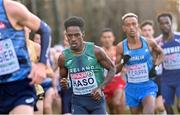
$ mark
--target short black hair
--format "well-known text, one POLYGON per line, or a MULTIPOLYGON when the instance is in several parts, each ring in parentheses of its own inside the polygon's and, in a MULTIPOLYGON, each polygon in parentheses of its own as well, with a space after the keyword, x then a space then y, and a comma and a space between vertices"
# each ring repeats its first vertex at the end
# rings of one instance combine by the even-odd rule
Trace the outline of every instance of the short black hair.
POLYGON ((153 27, 154 25, 153 21, 151 20, 144 20, 140 25, 141 30, 144 26, 149 25, 153 27))
POLYGON ((70 16, 72 17, 67 18, 64 23, 64 26, 67 31, 68 26, 69 27, 72 26, 76 26, 80 27, 81 31, 84 31, 84 26, 85 22, 83 18, 75 16, 70 16))
POLYGON ((166 16, 170 18, 170 19, 172 23, 172 15, 173 14, 169 13, 165 12, 167 13, 162 13, 158 15, 157 20, 159 23, 160 17, 166 17, 166 16))
POLYGON ((114 34, 113 30, 110 28, 105 28, 101 30, 100 35, 100 37, 103 33, 108 32, 112 32, 114 34))

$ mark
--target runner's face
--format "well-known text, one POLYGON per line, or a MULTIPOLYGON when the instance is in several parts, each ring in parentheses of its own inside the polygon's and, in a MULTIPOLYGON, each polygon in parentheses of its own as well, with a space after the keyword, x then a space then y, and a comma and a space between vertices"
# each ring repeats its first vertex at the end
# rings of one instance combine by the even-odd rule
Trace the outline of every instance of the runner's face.
POLYGON ((137 18, 133 17, 128 17, 124 20, 123 25, 123 29, 127 36, 130 36, 128 37, 133 38, 138 34, 139 30, 139 26, 137 18))
POLYGON ((103 32, 100 39, 101 39, 102 46, 106 48, 108 48, 112 46, 113 46, 114 38, 114 36, 112 32, 103 32))
POLYGON ((41 39, 39 34, 35 34, 33 40, 35 42, 39 44, 41 44, 41 39))
POLYGON ((150 25, 146 25, 142 27, 141 32, 142 35, 147 38, 153 38, 154 32, 153 27, 150 25))
POLYGON ((66 36, 67 38, 71 49, 75 51, 78 51, 83 48, 80 48, 84 46, 82 45, 83 43, 83 39, 84 35, 80 29, 80 27, 76 26, 71 26, 67 28, 66 32, 66 36))
POLYGON ((172 24, 170 18, 167 16, 162 16, 164 17, 160 17, 159 20, 159 26, 162 32, 162 33, 169 34, 167 33, 171 32, 171 26, 172 24))

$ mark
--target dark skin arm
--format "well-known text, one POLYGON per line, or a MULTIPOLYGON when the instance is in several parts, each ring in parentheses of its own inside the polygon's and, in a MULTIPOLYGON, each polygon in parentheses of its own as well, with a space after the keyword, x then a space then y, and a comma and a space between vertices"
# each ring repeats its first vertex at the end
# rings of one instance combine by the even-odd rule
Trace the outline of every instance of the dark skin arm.
POLYGON ((63 54, 62 53, 59 57, 58 61, 58 65, 60 69, 59 70, 60 75, 62 79, 60 81, 61 87, 65 89, 69 88, 68 87, 67 77, 68 75, 68 69, 64 66, 65 60, 65 58, 63 54))
POLYGON ((153 40, 149 39, 151 40, 147 40, 148 42, 148 44, 153 55, 154 66, 155 65, 159 65, 163 62, 164 56, 162 48, 153 40))
POLYGON ((106 54, 100 47, 96 46, 95 45, 94 50, 95 54, 98 61, 102 66, 103 67, 108 70, 107 76, 105 78, 102 84, 99 85, 98 88, 94 89, 91 94, 92 94, 93 98, 96 100, 100 100, 101 98, 101 94, 102 94, 101 90, 110 82, 115 74, 115 67, 113 63, 112 63, 110 59, 106 54))
POLYGON ((116 73, 122 72, 121 71, 123 67, 123 64, 122 66, 121 62, 123 55, 123 49, 122 42, 120 42, 117 46, 116 60, 116 73))

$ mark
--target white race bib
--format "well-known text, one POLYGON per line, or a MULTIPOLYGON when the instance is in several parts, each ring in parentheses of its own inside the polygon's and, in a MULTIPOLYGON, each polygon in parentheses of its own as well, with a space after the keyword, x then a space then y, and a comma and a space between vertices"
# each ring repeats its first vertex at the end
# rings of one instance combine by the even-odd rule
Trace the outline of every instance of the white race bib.
POLYGON ((139 64, 128 66, 127 69, 128 69, 127 76, 128 82, 132 83, 136 83, 148 81, 149 80, 149 76, 148 71, 147 63, 141 63, 143 64, 139 64))
POLYGON ((11 39, 8 39, 0 41, 0 76, 3 75, 4 75, 17 71, 19 69, 20 69, 19 63, 17 57, 16 53, 14 49, 13 43, 12 43, 11 39))
POLYGON ((85 71, 87 72, 82 72, 78 73, 70 74, 72 82, 73 92, 75 95, 82 95, 91 93, 93 89, 97 88, 98 86, 97 81, 96 83, 95 75, 93 71, 85 71))
POLYGON ((180 69, 180 53, 173 53, 175 54, 166 55, 163 62, 163 67, 168 70, 171 70, 180 69))

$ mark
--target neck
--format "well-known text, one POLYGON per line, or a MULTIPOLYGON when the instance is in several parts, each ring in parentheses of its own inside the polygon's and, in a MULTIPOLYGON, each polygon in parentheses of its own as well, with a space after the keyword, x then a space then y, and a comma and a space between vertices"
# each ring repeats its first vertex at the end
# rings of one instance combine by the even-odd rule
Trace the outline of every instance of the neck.
POLYGON ((137 36, 131 37, 127 37, 128 42, 134 44, 138 42, 139 38, 138 34, 137 36))
POLYGON ((174 35, 172 31, 168 33, 163 33, 163 38, 164 40, 168 40, 172 39, 174 35))
POLYGON ((103 49, 107 50, 111 50, 113 47, 113 45, 108 47, 103 47, 103 49))
POLYGON ((138 31, 137 33, 134 34, 136 35, 132 36, 127 35, 127 40, 130 42, 136 42, 139 38, 140 35, 138 31))

